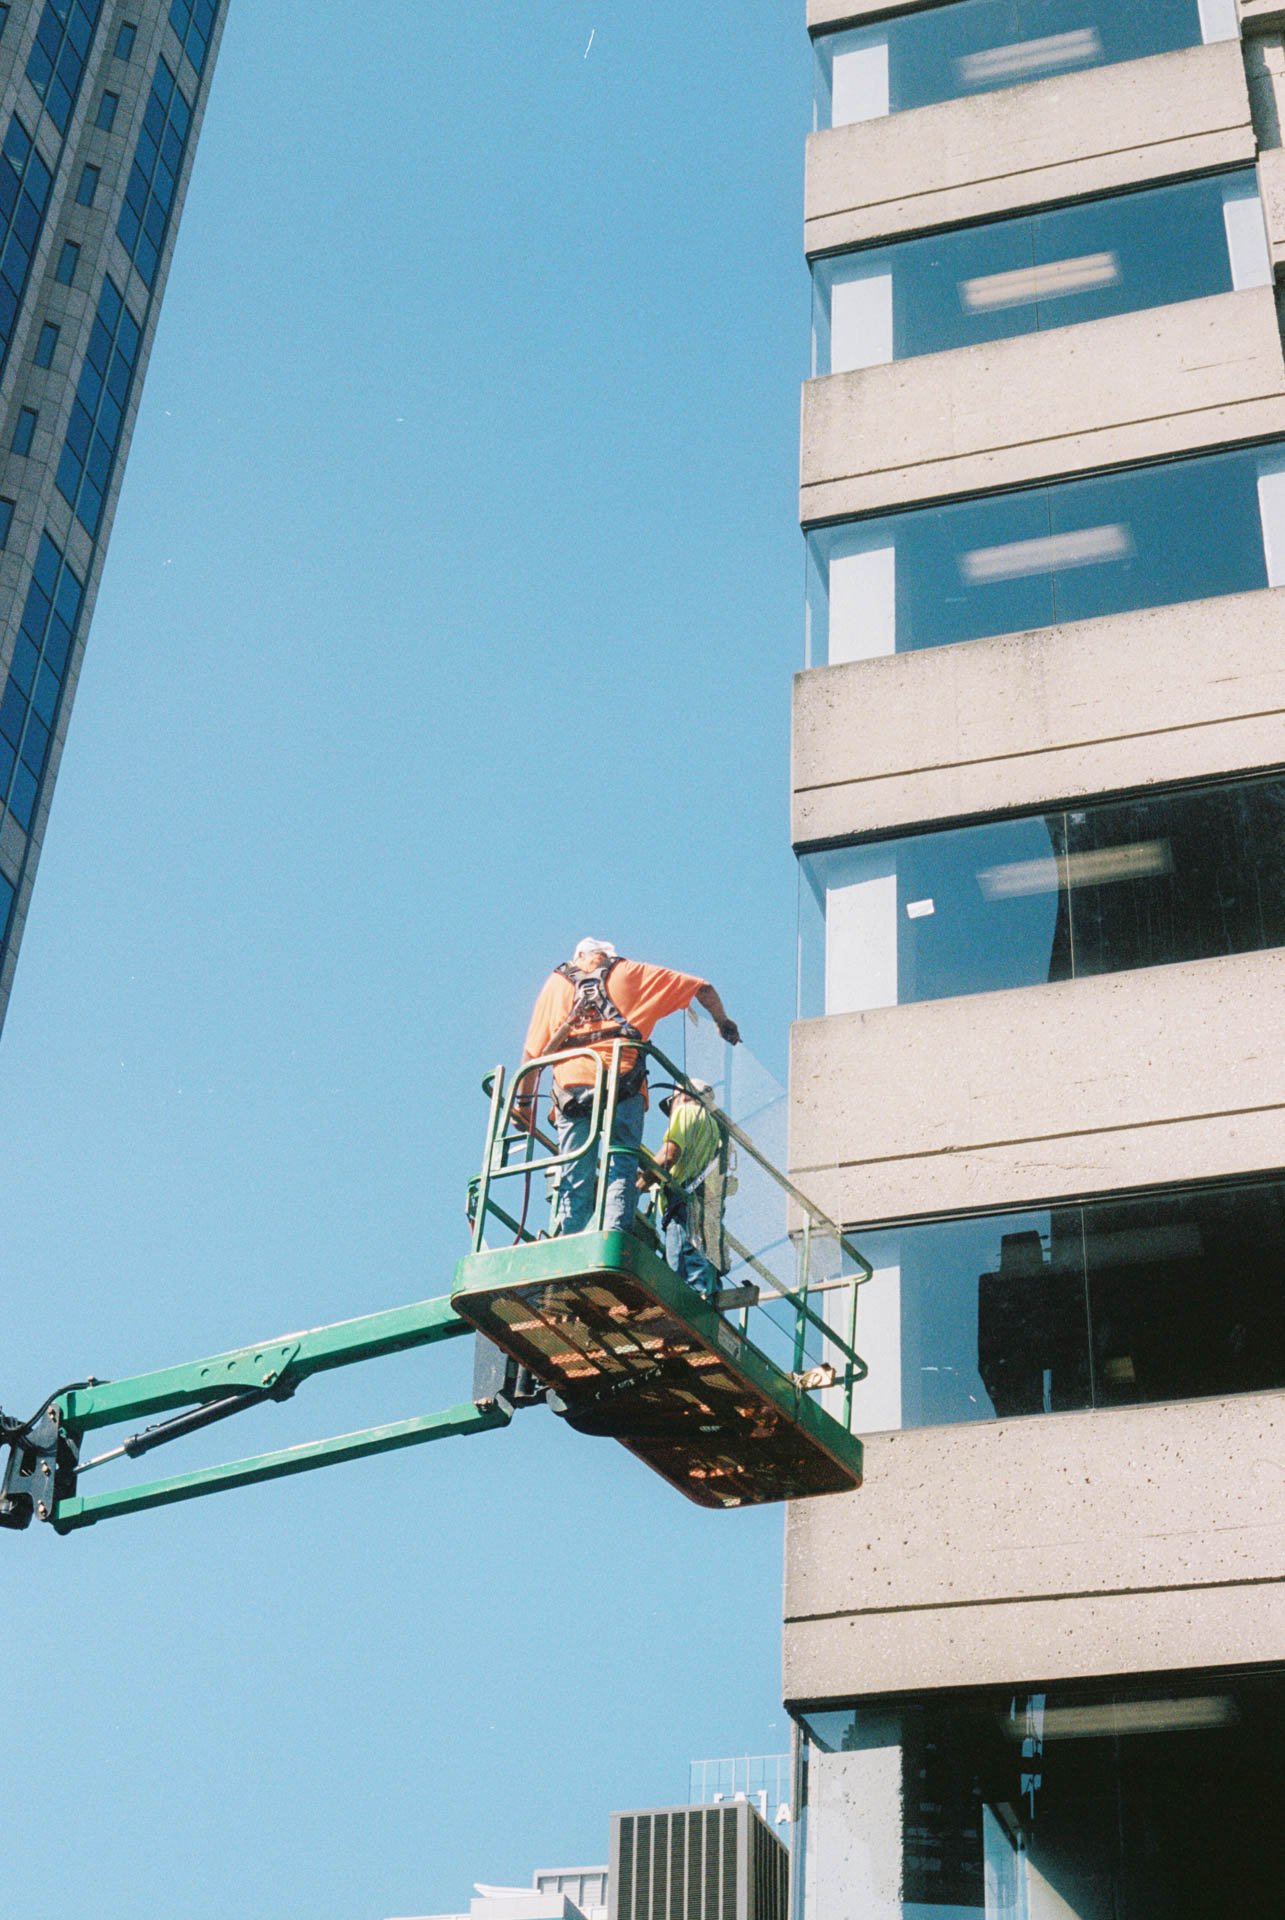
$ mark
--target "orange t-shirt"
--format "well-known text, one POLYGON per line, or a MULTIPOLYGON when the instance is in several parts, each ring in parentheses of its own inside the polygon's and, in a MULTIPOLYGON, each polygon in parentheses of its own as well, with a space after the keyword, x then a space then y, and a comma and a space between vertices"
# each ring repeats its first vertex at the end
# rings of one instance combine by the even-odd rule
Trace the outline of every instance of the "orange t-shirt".
MULTIPOLYGON (((659 1021, 670 1014, 688 1007, 698 991, 707 984, 702 978, 646 963, 622 959, 612 967, 605 986, 608 996, 644 1039, 649 1039, 659 1021)), ((566 977, 556 972, 549 976, 535 1004, 524 1047, 524 1059, 534 1058, 549 1050, 549 1043, 567 1019, 574 1001, 574 988, 566 977)), ((570 1059, 555 1069, 555 1079, 563 1086, 590 1085, 595 1075, 587 1057, 570 1059)), ((593 1049, 609 1061, 611 1042, 600 1043, 593 1049)))

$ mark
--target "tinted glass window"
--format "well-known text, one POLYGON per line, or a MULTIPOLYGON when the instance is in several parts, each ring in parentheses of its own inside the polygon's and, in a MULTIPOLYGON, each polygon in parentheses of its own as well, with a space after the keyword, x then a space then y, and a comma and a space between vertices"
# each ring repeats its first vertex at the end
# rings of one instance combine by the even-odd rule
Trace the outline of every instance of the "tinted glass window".
POLYGON ((69 285, 74 283, 80 252, 79 244, 69 241, 64 241, 55 276, 58 282, 69 285))
POLYGON ((1058 75, 1198 45, 1202 39, 1235 38, 1238 30, 1234 0, 1132 0, 1124 7, 1115 0, 954 0, 954 4, 935 6, 816 40, 816 125, 836 126, 1058 75))
POLYGON ((171 0, 170 21, 188 57, 198 74, 203 70, 218 9, 216 0, 171 0))
POLYGON ((34 355, 34 362, 38 367, 46 368, 51 367, 59 335, 59 328, 55 323, 45 322, 41 329, 34 355))
POLYGON ((110 276, 105 278, 56 475, 56 485, 92 538, 97 538, 141 341, 141 328, 110 276))
POLYGON ((12 522, 15 504, 12 499, 0 497, 0 549, 7 544, 12 522))
POLYGON ((1285 946, 1285 778, 1271 775, 862 844, 807 856, 802 860, 801 1011, 805 1016, 849 1012, 1285 946))
POLYGON ((25 832, 33 819, 70 648, 83 599, 83 583, 66 561, 60 549, 46 532, 42 537, 25 604, 12 666, 0 702, 0 736, 7 748, 1 759, 0 798, 25 832))
POLYGON ((137 33, 136 24, 122 23, 119 28, 114 48, 114 57, 123 60, 128 60, 132 54, 137 33))
POLYGON ((101 172, 99 167, 86 163, 82 172, 76 195, 77 203, 87 207, 93 205, 101 172))
POLYGON ((854 1228, 854 1237, 876 1272, 861 1293, 866 1332, 857 1342, 871 1373, 854 1391, 853 1426, 864 1432, 1272 1390, 1285 1386, 1285 1185, 1276 1180, 878 1229, 854 1228))
POLYGON ((103 130, 110 130, 113 125, 119 103, 119 95, 105 90, 100 100, 96 118, 96 125, 103 130))
POLYGON ((191 106, 164 58, 158 61, 116 231, 148 289, 154 285, 191 118, 191 106))
POLYGON ((1270 283, 1272 274, 1254 170, 1246 169, 1209 179, 1195 180, 825 258, 814 263, 814 374, 824 375, 1270 283))
POLYGON ((30 450, 38 417, 37 411, 25 407, 20 410, 12 442, 12 451, 16 454, 26 456, 30 450))
POLYGON ((1014 492, 991 495, 816 529, 808 538, 808 664, 817 665, 901 652, 1148 607, 1285 584, 1285 445, 1278 442, 1014 492))
MULTIPOLYGON (((1107 1920, 1224 1920, 1270 1914, 1279 1904, 1279 1851, 1268 1807, 1280 1803, 1279 1727, 1285 1704, 1285 1672, 1148 1674, 1137 1680, 930 1694, 917 1700, 865 1702, 798 1714, 803 1746, 793 1856, 797 1865, 796 1914, 815 1920, 1107 1920)), ((1038 1551, 1038 1519, 1033 1516, 1031 1549, 1038 1551)))
POLYGON ((48 0, 42 11, 26 72, 46 111, 61 135, 66 133, 83 75, 87 55, 101 10, 101 0, 48 0))
POLYGON ((52 178, 25 124, 15 115, 10 119, 0 151, 0 367, 7 357, 16 318, 29 276, 32 258, 41 234, 52 178))

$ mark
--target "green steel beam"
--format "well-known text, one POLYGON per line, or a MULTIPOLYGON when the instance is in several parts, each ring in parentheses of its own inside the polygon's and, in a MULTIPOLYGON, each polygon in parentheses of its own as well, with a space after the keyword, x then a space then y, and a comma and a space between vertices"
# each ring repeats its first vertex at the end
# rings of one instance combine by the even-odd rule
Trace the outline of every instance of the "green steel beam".
MULTIPOLYGON (((503 1406, 479 1407, 469 1402, 435 1413, 285 1449, 144 1484, 59 1500, 52 1520, 56 1531, 67 1533, 106 1519, 431 1441, 504 1427, 512 1416, 503 1406)), ((474 1331, 461 1321, 464 1331, 474 1331)))
POLYGON ((208 1401, 235 1390, 288 1387, 318 1372, 409 1350, 474 1331, 457 1315, 448 1298, 439 1298, 351 1319, 143 1375, 78 1387, 62 1395, 59 1402, 65 1427, 77 1435, 113 1424, 208 1401))

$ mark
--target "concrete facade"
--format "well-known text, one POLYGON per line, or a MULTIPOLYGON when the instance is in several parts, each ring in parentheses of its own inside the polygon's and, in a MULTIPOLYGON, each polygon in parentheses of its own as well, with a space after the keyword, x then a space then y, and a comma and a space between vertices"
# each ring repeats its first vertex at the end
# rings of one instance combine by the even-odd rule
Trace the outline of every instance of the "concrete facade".
POLYGON ((1085 796, 1215 776, 1278 763, 1285 729, 1285 589, 1196 602, 807 671, 795 676, 792 831, 796 848, 1085 796))
POLYGON ((0 381, 0 493, 15 504, 9 538, 0 557, 0 689, 6 683, 41 537, 47 532, 84 584, 83 601, 34 810, 28 826, 0 805, 0 875, 17 890, 6 935, 0 932, 0 1022, 6 1009, 117 502, 229 3, 220 0, 202 70, 197 73, 172 24, 170 0, 103 0, 65 135, 45 111, 27 70, 44 7, 12 8, 0 46, 0 130, 15 117, 31 132, 52 176, 52 186, 0 381), (105 275, 110 275, 141 327, 141 339, 97 534, 92 538, 55 483, 105 275), (117 229, 152 87, 163 59, 192 107, 191 125, 176 172, 176 184, 150 288, 138 270, 117 229), (33 364, 34 345, 46 319, 60 327, 53 363, 47 370, 33 364), (36 409, 38 422, 29 454, 11 451, 15 424, 22 409, 36 409), (60 255, 68 239, 81 249, 74 283, 64 287, 55 276, 60 255), (92 205, 81 204, 77 191, 86 164, 101 170, 92 205), (109 91, 118 101, 111 127, 98 125, 100 103, 109 91), (122 25, 137 29, 128 58, 115 54, 122 25))
POLYGON ((787 1541, 785 1694, 794 1701, 1011 1682, 1024 1676, 1052 1680, 1225 1664, 1230 1646, 1239 1661, 1267 1661, 1280 1656, 1280 1571, 1285 1545, 1278 1468, 1285 1442, 1280 1395, 1246 1395, 1233 1400, 1060 1416, 876 1436, 868 1442, 864 1491, 843 1500, 801 1503, 792 1508, 787 1541), (1244 1474, 1228 1475, 1228 1461, 1244 1461, 1244 1474))
POLYGON ((810 255, 1198 172, 1253 161, 1256 151, 1245 68, 1235 42, 1225 42, 1018 87, 816 132, 808 140, 805 180, 805 246, 810 255))
POLYGON ((857 1222, 977 1211, 1134 1187, 1272 1170, 1285 1164, 1285 1072, 1276 1033, 1264 1031, 1263 1012, 1285 996, 1285 950, 1272 950, 798 1022, 792 1035, 790 1164, 793 1177, 835 1219, 857 1222))
MULTIPOLYGON (((1285 1465, 1278 1395, 1260 1393, 869 1436, 863 1490, 793 1507, 787 1527, 784 1658, 786 1702, 812 1706, 963 1689, 1246 1666, 1285 1659, 1285 1465)), ((863 1228, 1172 1190, 1285 1169, 1285 949, 1277 948, 799 1022, 792 1041, 790 1169, 803 1188, 860 1236, 863 1228)), ((794 685, 792 828, 799 851, 1280 768, 1285 762, 1285 597, 1269 587, 805 671, 794 685)), ((805 528, 1265 440, 1285 433, 1285 374, 1277 286, 1224 294, 824 377, 803 390, 800 515, 805 528)), ((813 256, 1253 162, 1257 165, 1273 264, 1285 274, 1285 6, 1241 0, 1244 36, 823 130, 809 138, 805 245, 813 256)), ((918 9, 888 0, 807 0, 813 34, 918 9)))
POLYGON ((808 383, 803 396, 800 516, 806 526, 926 501, 995 490, 1285 433, 1285 366, 1274 289, 1262 287, 828 376, 808 383))

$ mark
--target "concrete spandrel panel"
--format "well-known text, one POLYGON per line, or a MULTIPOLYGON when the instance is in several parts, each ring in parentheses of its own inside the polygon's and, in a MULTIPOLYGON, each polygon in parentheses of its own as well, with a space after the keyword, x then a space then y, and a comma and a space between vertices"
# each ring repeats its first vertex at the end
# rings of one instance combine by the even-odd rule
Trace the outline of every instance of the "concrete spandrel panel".
POLYGON ((850 1223, 921 1217, 1265 1170, 1285 1164, 1285 1057, 1278 1041, 1285 1006, 1285 950, 1277 949, 798 1022, 791 1032, 790 1174, 831 1217, 850 1223))
POLYGON ((1285 363, 1272 288, 1261 287, 817 379, 804 386, 801 470, 801 519, 810 524, 931 499, 946 498, 1285 432, 1285 363))
MULTIPOLYGON (((871 18, 887 14, 890 10, 889 0, 807 0, 807 27, 813 33, 859 24, 871 18)), ((896 11, 900 13, 921 10, 928 6, 939 4, 941 0, 897 0, 896 11)))
POLYGON ((810 254, 1002 213, 1254 160, 1256 150, 1245 71, 1238 43, 1228 41, 1069 75, 817 132, 808 140, 805 191, 805 237, 810 254))
MULTIPOLYGON (((1285 1562, 1285 1395, 1270 1394, 874 1436, 867 1444, 865 1485, 858 1493, 790 1507, 787 1523, 785 1601, 786 1697, 798 1700, 941 1684, 963 1686, 1013 1678, 1214 1661, 1223 1634, 1222 1660, 1261 1657, 1236 1651, 1244 1602, 1256 1609, 1285 1562), (1146 1635, 1159 1616, 1186 1624, 1159 1637, 1156 1659, 1146 1658, 1146 1635), (1108 1657, 1113 1644, 1131 1657, 1108 1657)), ((1280 1586, 1271 1597, 1280 1648, 1280 1586)))
MULTIPOLYGON (((793 736, 793 833, 796 847, 1100 793, 1212 776, 1279 760, 1285 702, 1285 592, 1260 591, 1137 611, 1041 630, 810 669, 795 678, 793 736)), ((1285 586, 1285 474, 1266 476, 1268 557, 1285 586)))

